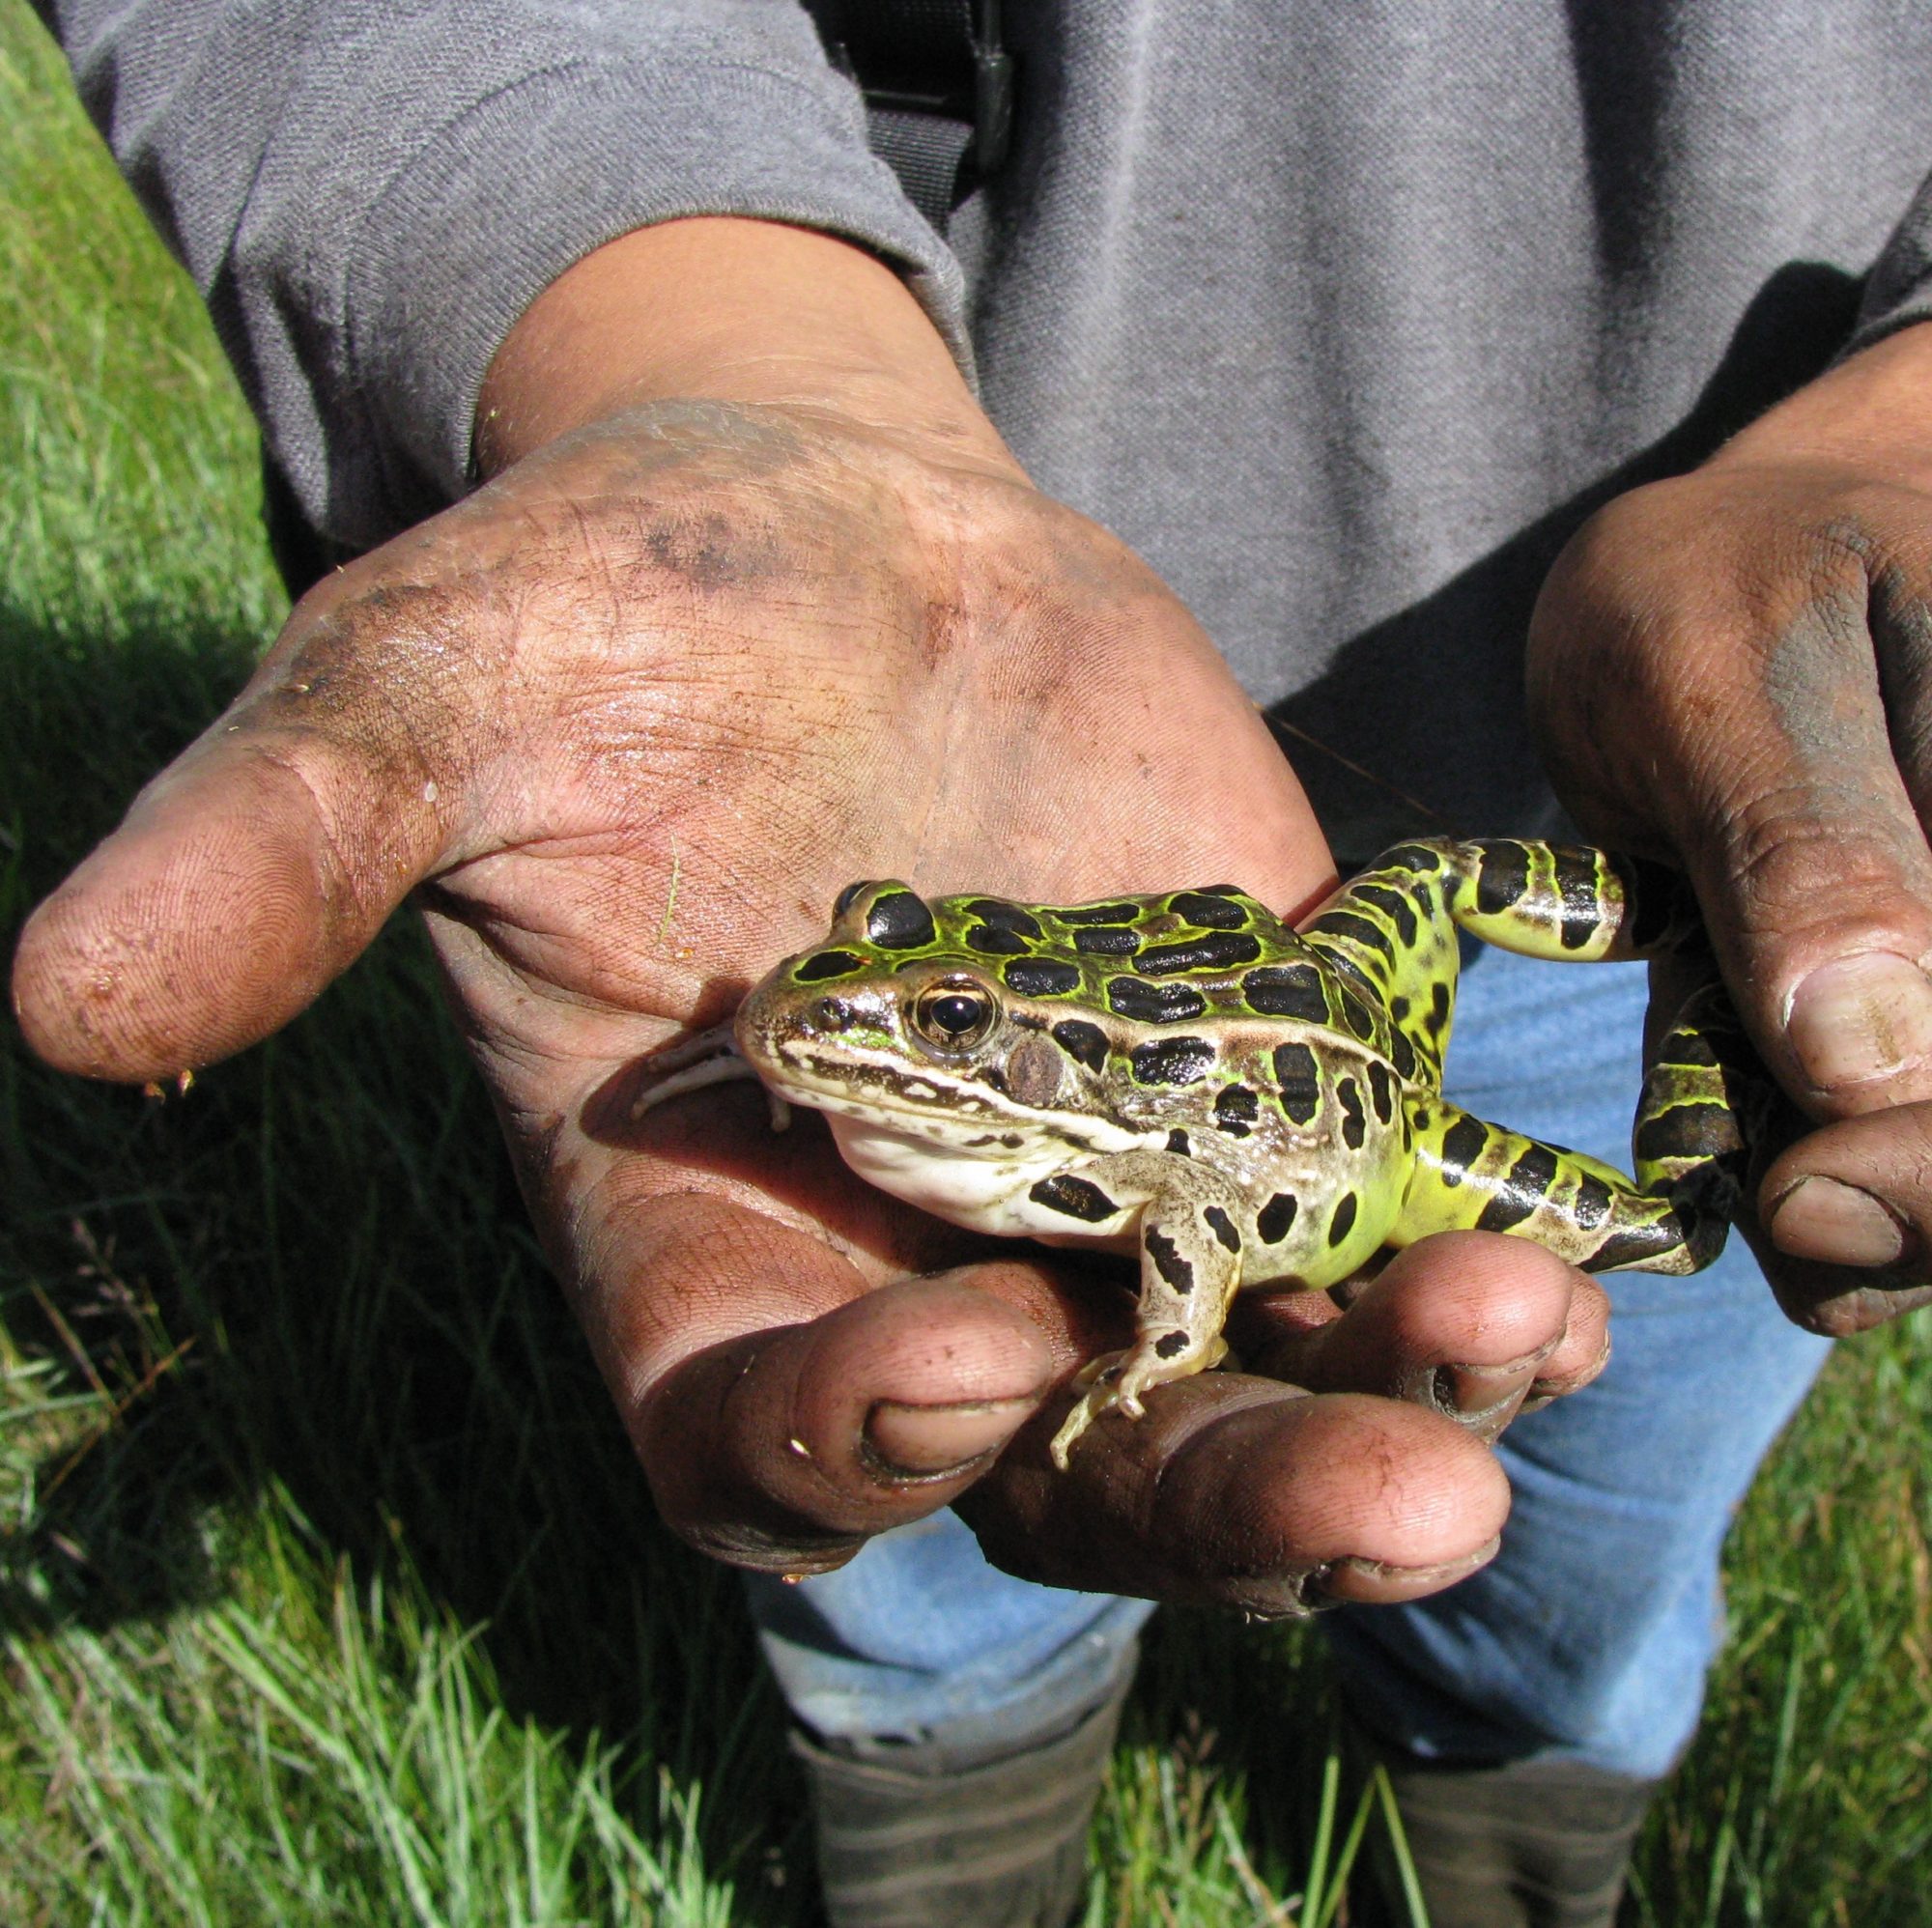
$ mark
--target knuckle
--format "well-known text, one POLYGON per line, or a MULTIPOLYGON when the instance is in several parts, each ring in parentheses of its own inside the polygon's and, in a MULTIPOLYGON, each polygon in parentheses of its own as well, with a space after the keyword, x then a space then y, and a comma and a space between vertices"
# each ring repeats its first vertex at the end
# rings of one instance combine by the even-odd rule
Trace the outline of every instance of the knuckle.
POLYGON ((1747 929, 1793 932, 1830 923, 1835 950, 1847 952, 1896 937, 1902 918, 1913 926, 1932 923, 1932 868, 1923 846, 1892 815, 1873 810, 1870 789, 1808 771, 1802 780, 1789 780, 1730 799, 1708 825, 1709 841, 1718 854, 1726 894, 1747 929))

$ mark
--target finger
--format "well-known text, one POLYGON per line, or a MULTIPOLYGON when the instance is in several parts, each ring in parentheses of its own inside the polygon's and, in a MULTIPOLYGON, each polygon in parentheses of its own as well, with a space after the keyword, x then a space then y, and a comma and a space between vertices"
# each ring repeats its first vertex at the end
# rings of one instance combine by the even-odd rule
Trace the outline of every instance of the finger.
POLYGON ((1499 1470, 1466 1432, 1435 1414, 1378 1401, 1310 1402, 1315 1427, 1297 1410, 1272 1458, 1258 1442, 1251 1473, 1281 1488, 1216 1543, 1203 1521, 1227 1515, 1227 1500, 1197 1476, 1215 1452, 1210 1425, 1197 1442, 1179 1438, 1204 1401, 1210 1420, 1259 1398, 1275 1408, 1300 1396, 1269 1383, 1217 1374, 1159 1392, 1145 1422, 1097 1427, 1075 1459, 1082 1486, 1050 1466, 1046 1446, 1073 1395, 1063 1387, 1079 1362, 1118 1342, 1132 1317, 1129 1293, 1063 1284, 1057 1267, 1007 1261, 869 1290, 862 1270, 815 1235, 718 1198, 668 1196, 610 1215, 609 1237, 586 1248, 600 1280, 580 1286, 586 1324, 668 1520, 696 1545, 737 1563, 797 1574, 841 1565, 869 1535, 954 1502, 997 1527, 1011 1569, 1070 1585, 1103 1586, 1281 1611, 1311 1586, 1339 1598, 1397 1599, 1434 1590, 1489 1558, 1508 1500, 1499 1470), (1170 1446, 1199 1460, 1193 1479, 1158 1471, 1170 1446), (1007 1498, 1011 1464, 1026 1499, 1007 1498), (1172 1477, 1179 1504, 1153 1495, 1172 1477), (1094 1479, 1110 1496, 1093 1512, 1094 1479))
POLYGON ((1760 1186, 1759 1208, 1764 1230, 1752 1240, 1782 1307, 1798 1323, 1834 1336, 1867 1328, 1932 1301, 1932 1105, 1921 1104, 1829 1123, 1774 1160, 1760 1186))
POLYGON ((1429 1237, 1394 1257, 1330 1322, 1310 1328, 1297 1315, 1294 1295, 1258 1296, 1242 1338, 1241 1356, 1249 1367, 1312 1390, 1371 1392, 1417 1403, 1459 1422, 1484 1439, 1493 1438, 1527 1403, 1543 1403, 1587 1383, 1603 1370, 1609 1353, 1608 1301, 1595 1283, 1539 1245, 1492 1233, 1454 1232, 1429 1237))
POLYGON ((1214 1373, 1158 1390, 1139 1421, 1109 1413, 1082 1439, 1065 1473, 1053 1467, 1046 1446, 1067 1402, 1054 1400, 960 1506, 995 1563, 1018 1575, 1058 1585, 1230 1606, 1265 1618, 1300 1613, 1320 1599, 1386 1602, 1421 1597, 1452 1583, 1492 1558, 1509 1504, 1507 1482, 1490 1453, 1466 1430, 1417 1406, 1354 1395, 1313 1396, 1247 1375, 1214 1373))
POLYGON ((1566 553, 1539 605, 1534 681, 1537 704, 1555 740, 1558 765, 1582 776, 1571 799, 1604 835, 1676 846, 1690 871, 1738 1007, 1772 1070, 1812 1117, 1844 1117, 1932 1095, 1932 856, 1890 741, 1871 618, 1870 546, 1851 528, 1819 528, 1817 516, 1775 501, 1739 533, 1740 508, 1696 479, 1626 496, 1566 553), (1553 630, 1562 624, 1603 634, 1617 673, 1581 678, 1553 630), (1651 575, 1639 556, 1662 557, 1651 575))
POLYGON ((580 1292, 587 1331, 668 1523, 701 1549, 738 1564, 798 1574, 841 1565, 869 1535, 934 1512, 980 1475, 1072 1361, 1010 1300, 1037 1289, 1030 1283, 1000 1291, 1002 1264, 868 1288, 858 1269, 815 1235, 721 1199, 684 1193, 647 1202, 626 1216, 617 1249, 597 1254, 603 1284, 580 1292))
POLYGON ((412 698, 365 690, 350 653, 326 676, 316 652, 334 633, 306 614, 291 624, 278 657, 229 713, 139 794, 124 822, 28 921, 14 960, 14 1000, 29 1043, 53 1064, 91 1076, 135 1081, 161 1078, 219 1060, 267 1035, 307 1006, 360 951, 442 848, 457 787, 446 765, 427 762, 434 733, 417 727, 412 698))

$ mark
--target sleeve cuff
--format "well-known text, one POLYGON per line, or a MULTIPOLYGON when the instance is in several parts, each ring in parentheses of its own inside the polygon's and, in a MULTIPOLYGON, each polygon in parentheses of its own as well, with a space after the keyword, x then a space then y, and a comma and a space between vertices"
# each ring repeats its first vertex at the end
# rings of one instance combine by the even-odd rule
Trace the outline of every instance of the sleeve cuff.
POLYGON ((366 548, 465 493, 476 399, 492 355, 531 300, 565 269, 610 239, 661 220, 707 214, 766 218, 834 233, 869 247, 900 270, 971 378, 960 270, 939 239, 906 201, 890 170, 866 149, 860 101, 841 82, 837 97, 753 65, 724 62, 698 68, 575 63, 536 73, 471 105, 426 143, 373 202, 349 250, 344 295, 346 404, 362 413, 357 432, 331 436, 324 472, 289 476, 308 514, 333 537, 366 548))

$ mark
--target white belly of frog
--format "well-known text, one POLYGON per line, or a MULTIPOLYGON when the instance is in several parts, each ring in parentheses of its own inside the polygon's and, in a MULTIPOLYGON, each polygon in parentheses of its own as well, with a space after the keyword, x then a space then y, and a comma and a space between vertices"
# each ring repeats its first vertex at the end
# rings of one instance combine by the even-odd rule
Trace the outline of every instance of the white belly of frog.
MULTIPOLYGON (((842 1157, 855 1172, 881 1189, 962 1228, 998 1236, 1041 1237, 1061 1244, 1107 1237, 1107 1228, 1088 1221, 1080 1232, 1069 1233, 1067 1217, 1051 1214, 1030 1197, 1036 1186, 1048 1182, 1065 1161, 1065 1148, 1055 1145, 1027 1156, 1019 1146, 994 1158, 923 1133, 909 1133, 897 1124, 832 1111, 827 1120, 842 1157)), ((1131 1247, 1131 1225, 1122 1221, 1119 1243, 1131 1247)))
POLYGON ((1664 1037, 1638 1105, 1637 1183, 1601 1163, 1468 1117, 1439 1095, 1453 1015, 1460 930, 1528 955, 1574 960, 1654 954, 1679 937, 1667 884, 1644 872, 1646 898, 1632 912, 1634 867, 1583 848, 1440 839, 1401 845, 1331 898, 1298 932, 1228 885, 1069 906, 1031 906, 984 895, 923 899, 901 883, 856 884, 841 894, 826 939, 777 966, 743 1004, 731 1039, 695 1040, 653 1061, 637 1109, 733 1073, 755 1072, 775 1099, 822 1109, 851 1168, 907 1202, 978 1232, 1139 1250, 1141 1288, 1134 1345, 1087 1367, 1082 1397, 1052 1445, 1058 1463, 1102 1413, 1139 1414, 1143 1392, 1215 1365, 1227 1350, 1220 1330, 1238 1289, 1324 1289, 1348 1278, 1377 1253, 1441 1230, 1471 1227, 1536 1238, 1587 1269, 1695 1270, 1720 1249, 1744 1157, 1732 1100, 1765 1085, 1720 992, 1699 993, 1664 1037))

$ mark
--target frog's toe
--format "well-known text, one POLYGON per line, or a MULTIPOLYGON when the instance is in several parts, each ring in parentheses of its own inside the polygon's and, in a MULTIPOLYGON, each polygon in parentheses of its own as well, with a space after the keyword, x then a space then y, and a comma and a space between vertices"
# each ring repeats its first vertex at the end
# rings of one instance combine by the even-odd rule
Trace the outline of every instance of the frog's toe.
POLYGON ((1153 1388, 1214 1367, 1227 1355, 1227 1345, 1218 1336, 1162 1354, 1163 1333, 1148 1334, 1134 1349, 1100 1355, 1084 1367, 1072 1383, 1084 1393, 1052 1442, 1050 1454, 1058 1469, 1066 1470, 1071 1447, 1094 1421, 1113 1410, 1136 1421, 1146 1415, 1142 1395, 1153 1388))
POLYGON ((1140 1395, 1156 1386, 1199 1369, 1197 1365, 1187 1360, 1183 1350, 1170 1342, 1168 1353, 1163 1354, 1157 1342, 1141 1346, 1120 1375, 1118 1390, 1122 1405, 1130 1408, 1137 1417, 1143 1409, 1140 1395))
POLYGON ((1173 1332, 1151 1333, 1129 1358, 1118 1378, 1119 1404, 1138 1418, 1142 1411, 1141 1395, 1159 1386, 1188 1377, 1217 1366, 1229 1355, 1226 1342, 1216 1334, 1198 1340, 1177 1327, 1173 1332))
POLYGON ((1111 1406, 1111 1399, 1096 1403, 1090 1398, 1084 1398, 1073 1408, 1052 1441, 1049 1450, 1051 1459, 1057 1470, 1064 1472, 1069 1469, 1071 1449, 1099 1415, 1111 1406))
POLYGON ((1087 1364, 1072 1382, 1084 1392, 1050 1443, 1050 1456, 1058 1470, 1066 1471, 1072 1447, 1097 1418, 1114 1409, 1123 1410, 1129 1417, 1140 1418, 1143 1409, 1137 1398, 1124 1397, 1120 1382, 1130 1353, 1119 1352, 1102 1355, 1087 1364))
POLYGON ((1093 1387, 1118 1379, 1131 1355, 1128 1351, 1122 1350, 1097 1355, 1079 1370, 1070 1382, 1075 1388, 1084 1392, 1093 1387))

